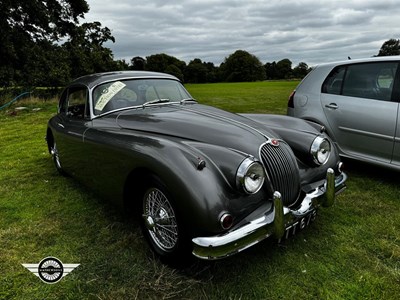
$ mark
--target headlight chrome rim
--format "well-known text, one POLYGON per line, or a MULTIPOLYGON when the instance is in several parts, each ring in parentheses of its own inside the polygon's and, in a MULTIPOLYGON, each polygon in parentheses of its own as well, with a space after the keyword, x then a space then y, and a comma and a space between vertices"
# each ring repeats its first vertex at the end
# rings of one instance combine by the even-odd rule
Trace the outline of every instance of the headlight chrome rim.
POLYGON ((265 174, 263 166, 260 162, 253 157, 248 157, 241 163, 237 171, 236 178, 237 187, 243 191, 248 194, 254 194, 258 192, 262 187, 265 181, 265 174))
POLYGON ((331 142, 326 138, 321 136, 317 136, 314 140, 311 146, 310 152, 312 156, 314 163, 318 165, 323 165, 328 161, 331 154, 332 148, 331 142))

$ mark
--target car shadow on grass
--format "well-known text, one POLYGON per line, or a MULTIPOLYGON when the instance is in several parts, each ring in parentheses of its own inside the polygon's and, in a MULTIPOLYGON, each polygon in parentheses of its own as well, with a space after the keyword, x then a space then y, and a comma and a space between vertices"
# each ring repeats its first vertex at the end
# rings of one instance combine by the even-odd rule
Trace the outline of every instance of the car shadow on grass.
POLYGON ((396 185, 399 183, 398 179, 400 172, 387 168, 370 164, 360 161, 358 161, 346 158, 341 158, 344 163, 344 171, 351 177, 353 175, 360 177, 367 177, 374 180, 384 181, 387 183, 396 185))

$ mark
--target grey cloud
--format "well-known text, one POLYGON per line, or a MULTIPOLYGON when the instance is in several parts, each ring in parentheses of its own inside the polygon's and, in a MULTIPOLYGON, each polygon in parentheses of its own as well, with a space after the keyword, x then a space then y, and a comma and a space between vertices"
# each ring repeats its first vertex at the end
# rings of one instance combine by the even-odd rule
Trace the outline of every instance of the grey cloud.
POLYGON ((357 57, 371 56, 377 53, 383 42, 390 38, 400 38, 397 18, 400 8, 395 1, 383 0, 379 1, 361 0, 318 1, 304 0, 295 1, 263 0, 185 0, 170 2, 163 0, 134 1, 120 0, 116 3, 104 0, 88 0, 91 9, 86 17, 87 21, 98 21, 111 29, 116 40, 116 44, 107 44, 113 51, 115 58, 123 58, 129 60, 136 55, 145 56, 163 52, 177 57, 188 62, 196 57, 213 62, 218 65, 229 55, 238 49, 246 50, 260 58, 263 63, 288 58, 295 64, 303 60, 310 65, 321 62, 357 57))

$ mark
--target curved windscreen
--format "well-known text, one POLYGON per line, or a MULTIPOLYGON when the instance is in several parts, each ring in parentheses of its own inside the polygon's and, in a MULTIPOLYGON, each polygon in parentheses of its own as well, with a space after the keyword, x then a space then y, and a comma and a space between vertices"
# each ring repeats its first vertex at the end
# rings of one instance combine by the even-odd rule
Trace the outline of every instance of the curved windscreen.
POLYGON ((164 79, 129 79, 104 83, 96 87, 93 91, 93 110, 96 116, 114 110, 129 107, 141 106, 147 103, 164 102, 178 102, 185 99, 191 98, 190 94, 185 89, 180 82, 174 80, 164 79))

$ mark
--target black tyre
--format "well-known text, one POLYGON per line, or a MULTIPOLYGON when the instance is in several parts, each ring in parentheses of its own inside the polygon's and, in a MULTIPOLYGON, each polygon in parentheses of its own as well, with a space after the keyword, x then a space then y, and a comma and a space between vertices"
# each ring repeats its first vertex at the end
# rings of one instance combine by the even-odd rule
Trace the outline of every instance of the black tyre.
POLYGON ((145 189, 142 199, 141 220, 142 230, 152 249, 161 259, 165 263, 178 267, 187 265, 191 259, 191 242, 180 219, 174 206, 173 200, 164 186, 155 181, 145 189))

